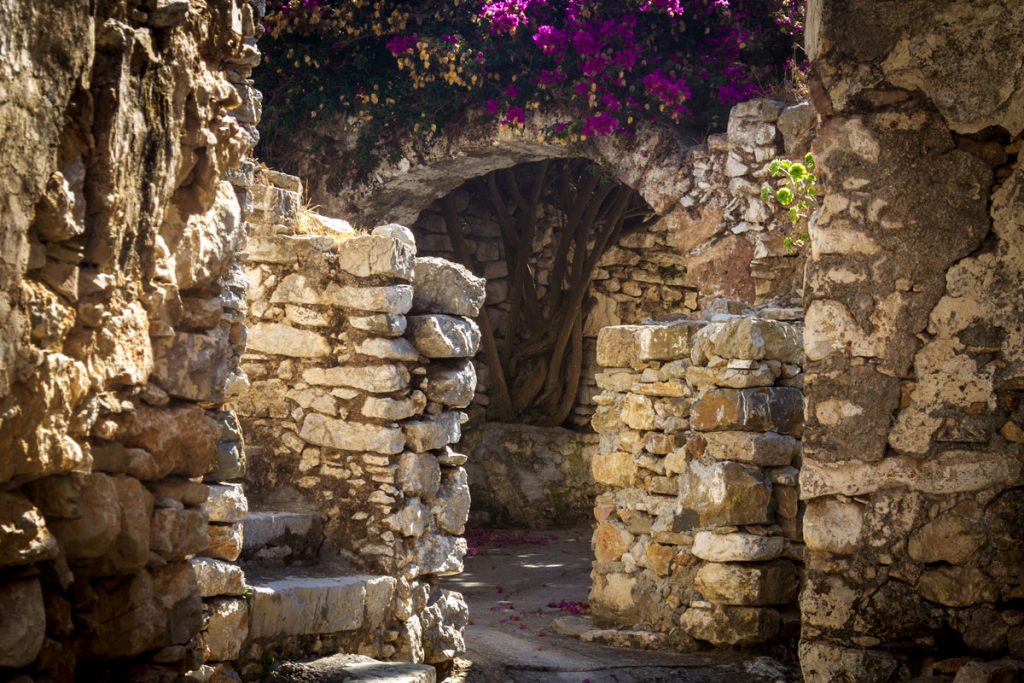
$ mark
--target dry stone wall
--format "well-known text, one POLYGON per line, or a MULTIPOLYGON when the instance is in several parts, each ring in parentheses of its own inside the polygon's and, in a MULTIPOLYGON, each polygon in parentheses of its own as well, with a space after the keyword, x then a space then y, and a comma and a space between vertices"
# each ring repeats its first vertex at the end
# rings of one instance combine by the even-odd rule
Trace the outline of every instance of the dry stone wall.
POLYGON ((231 659, 235 651, 202 632, 215 596, 242 593, 241 572, 219 548, 215 526, 231 518, 224 496, 245 507, 236 487, 219 483, 241 476, 241 438, 236 420, 221 404, 244 379, 237 367, 244 340, 243 281, 233 260, 244 235, 243 210, 229 177, 255 141, 251 105, 244 100, 248 71, 256 62, 257 7, 239 0, 180 2, 6 2, 0 5, 0 131, 2 254, 0 265, 0 521, 0 671, 45 680, 176 680, 186 672, 200 680, 216 672, 202 662, 231 659))
MULTIPOLYGON (((593 423, 601 440, 593 464, 594 479, 610 488, 597 498, 594 513, 597 523, 593 538, 595 558, 590 604, 597 625, 616 629, 600 636, 608 641, 689 651, 707 644, 720 647, 762 645, 795 634, 796 601, 802 567, 801 514, 797 493, 800 441, 803 419, 800 325, 759 315, 739 302, 718 301, 709 305, 703 320, 604 328, 598 338, 599 385, 602 389, 593 423)), ((766 314, 799 320, 801 310, 766 310, 766 314)))
POLYGON ((263 615, 248 656, 303 654, 315 638, 317 648, 416 661, 442 662, 460 652, 467 611, 460 595, 437 590, 437 578, 461 572, 467 544, 462 537, 470 504, 464 456, 454 451, 476 383, 472 359, 480 344, 480 334, 473 320, 484 298, 484 282, 457 265, 437 258, 417 258, 411 231, 399 225, 380 226, 369 233, 357 233, 344 222, 300 212, 301 186, 297 178, 266 172, 254 188, 253 228, 244 255, 249 283, 249 339, 242 365, 250 378, 250 388, 235 402, 249 445, 247 491, 252 502, 249 524, 265 541, 248 543, 243 558, 253 566, 305 564, 337 576, 330 603, 349 600, 358 608, 337 613, 336 624, 301 625, 299 615, 275 622, 277 593, 303 591, 303 585, 257 585, 253 613, 263 615))
POLYGON ((827 184, 824 204, 813 228, 806 294, 807 417, 800 495, 806 502, 807 583, 801 598, 803 637, 800 652, 805 681, 884 681, 934 676, 961 681, 1019 680, 1024 669, 1024 625, 1021 612, 1024 524, 1024 446, 1022 442, 1022 249, 1024 245, 1024 171, 1020 157, 1024 119, 1024 93, 1020 81, 1024 17, 1017 2, 894 3, 825 0, 811 5, 809 47, 820 80, 816 104, 826 120, 814 146, 827 184))

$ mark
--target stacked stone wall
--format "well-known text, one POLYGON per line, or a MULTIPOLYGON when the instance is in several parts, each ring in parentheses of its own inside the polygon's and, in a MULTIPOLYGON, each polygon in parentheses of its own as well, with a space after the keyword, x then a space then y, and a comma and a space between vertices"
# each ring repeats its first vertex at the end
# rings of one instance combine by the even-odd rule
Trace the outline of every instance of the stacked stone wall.
POLYGON ((799 325, 759 316, 738 302, 711 303, 705 320, 604 328, 598 338, 598 361, 604 369, 595 377, 602 391, 593 423, 601 441, 593 462, 594 479, 610 488, 595 502, 594 565, 590 604, 597 625, 627 631, 627 643, 692 651, 708 644, 721 647, 763 645, 794 634, 795 610, 802 566, 802 548, 797 486, 802 421, 802 358, 799 325))
MULTIPOLYGON (((301 546, 310 536, 297 533, 265 545, 250 544, 243 558, 258 565, 280 561, 331 568, 341 578, 358 573, 378 575, 372 582, 352 581, 351 590, 377 591, 379 598, 365 597, 369 617, 338 626, 336 635, 314 629, 319 647, 383 657, 435 662, 453 657, 430 646, 440 639, 424 636, 423 628, 442 627, 438 603, 462 599, 436 590, 437 578, 461 572, 466 546, 463 534, 470 503, 464 456, 454 451, 476 383, 472 359, 481 337, 473 320, 484 297, 484 282, 457 265, 437 258, 417 258, 413 235, 403 226, 389 225, 359 234, 343 222, 300 212, 301 188, 297 178, 265 171, 254 189, 253 230, 244 254, 249 282, 249 339, 242 365, 250 379, 250 388, 235 402, 248 442, 247 492, 258 515, 311 513, 323 545, 301 546), (318 225, 311 233, 302 226, 318 225)), ((285 628, 269 625, 251 639, 275 647, 274 654, 300 654, 312 637, 280 643, 285 628)), ((257 588, 256 603, 272 599, 257 588)))
POLYGON ((37 680, 177 680, 182 674, 204 679, 217 669, 202 663, 233 659, 237 645, 217 643, 203 631, 218 596, 242 594, 242 578, 233 553, 218 549, 218 529, 232 518, 224 496, 245 507, 237 487, 220 483, 241 476, 241 439, 235 419, 222 403, 244 379, 237 366, 244 342, 243 280, 233 261, 244 235, 243 210, 229 178, 255 142, 254 112, 242 95, 259 54, 253 45, 258 28, 257 7, 239 0, 213 0, 205 3, 9 2, 0 7, 0 130, 0 218, 0 320, 0 602, 0 676, 24 673, 37 680))

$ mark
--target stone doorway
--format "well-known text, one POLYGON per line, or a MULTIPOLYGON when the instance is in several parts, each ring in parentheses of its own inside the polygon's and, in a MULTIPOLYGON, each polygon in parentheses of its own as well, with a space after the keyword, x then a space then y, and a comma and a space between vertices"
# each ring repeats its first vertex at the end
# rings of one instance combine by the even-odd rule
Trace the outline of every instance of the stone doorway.
MULTIPOLYGON (((590 459, 598 442, 589 421, 594 411, 597 331, 606 324, 667 316, 688 297, 680 278, 668 274, 642 294, 633 276, 647 271, 655 281, 660 264, 644 262, 642 245, 656 243, 657 216, 640 196, 585 159, 563 159, 522 164, 469 181, 423 210, 413 227, 422 256, 437 256, 461 262, 487 281, 486 315, 477 319, 483 334, 483 347, 476 361, 477 388, 462 442, 474 491, 474 522, 478 525, 537 530, 587 524, 599 488, 590 474, 590 459)), ((662 255, 658 263, 678 270, 682 264, 662 255)))

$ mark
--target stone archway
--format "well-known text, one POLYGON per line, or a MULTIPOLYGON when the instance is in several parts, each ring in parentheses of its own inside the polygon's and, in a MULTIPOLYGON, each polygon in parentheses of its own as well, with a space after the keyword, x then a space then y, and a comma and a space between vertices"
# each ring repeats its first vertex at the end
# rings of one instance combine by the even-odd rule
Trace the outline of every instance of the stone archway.
MULTIPOLYGON (((596 338, 599 330, 610 325, 639 324, 651 319, 698 318, 710 300, 725 296, 770 309, 767 317, 801 317, 791 306, 799 303, 803 257, 787 254, 781 244, 786 227, 767 211, 757 196, 768 160, 805 144, 807 131, 796 123, 813 124, 814 116, 807 106, 789 108, 771 101, 755 101, 735 108, 727 133, 695 145, 674 131, 652 128, 632 146, 600 140, 571 151, 606 167, 617 180, 636 189, 662 219, 646 233, 623 236, 601 267, 608 272, 592 289, 595 302, 587 328, 593 346, 583 393, 590 412, 584 411, 578 427, 589 423, 595 395, 608 386, 597 386, 596 338)), ((482 124, 426 147, 404 146, 402 160, 379 169, 372 182, 329 191, 327 178, 311 189, 317 202, 358 217, 366 225, 391 220, 408 222, 416 232, 422 255, 453 256, 453 247, 431 206, 438 199, 458 193, 466 181, 497 169, 567 156, 569 149, 538 140, 527 132, 515 132, 482 124)), ((592 460, 598 449, 598 436, 570 432, 556 437, 515 426, 480 424, 466 432, 465 442, 475 504, 486 503, 492 520, 536 528, 550 525, 555 517, 585 521, 591 516, 594 498, 606 485, 613 490, 628 490, 606 476, 599 485, 592 476, 592 460), (566 490, 574 494, 567 504, 566 490)), ((673 448, 673 425, 662 422, 639 431, 658 432, 651 460, 663 459, 673 448)), ((665 486, 677 480, 676 475, 657 478, 655 496, 671 499, 665 486)), ((671 563, 672 544, 658 543, 659 561, 671 563)), ((500 269, 477 271, 499 284, 505 281, 500 269)), ((603 597, 610 595, 607 574, 601 576, 603 597)), ((643 512, 625 505, 618 512, 643 516, 643 512)), ((667 644, 661 636, 650 635, 650 644, 667 644)), ((647 633, 656 635, 661 626, 649 623, 647 633)), ((602 547, 600 560, 607 561, 607 547, 602 547)))

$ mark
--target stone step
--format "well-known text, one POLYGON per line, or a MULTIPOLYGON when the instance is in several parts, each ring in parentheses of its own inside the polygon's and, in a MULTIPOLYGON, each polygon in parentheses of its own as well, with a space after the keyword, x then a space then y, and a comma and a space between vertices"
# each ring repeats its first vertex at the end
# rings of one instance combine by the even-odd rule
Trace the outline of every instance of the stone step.
POLYGON ((436 670, 429 665, 383 662, 356 655, 341 654, 305 662, 288 662, 275 671, 274 679, 283 683, 299 682, 308 683, 312 681, 356 683, 436 683, 436 670))
POLYGON ((250 612, 249 639, 256 641, 273 641, 294 636, 332 634, 336 633, 379 629, 386 619, 396 590, 397 580, 392 577, 340 573, 338 568, 329 565, 307 568, 271 568, 255 569, 247 572, 247 582, 252 589, 250 612))
POLYGON ((243 561, 247 563, 308 563, 316 560, 323 541, 323 532, 321 519, 318 514, 305 512, 265 511, 251 511, 243 518, 243 561))

